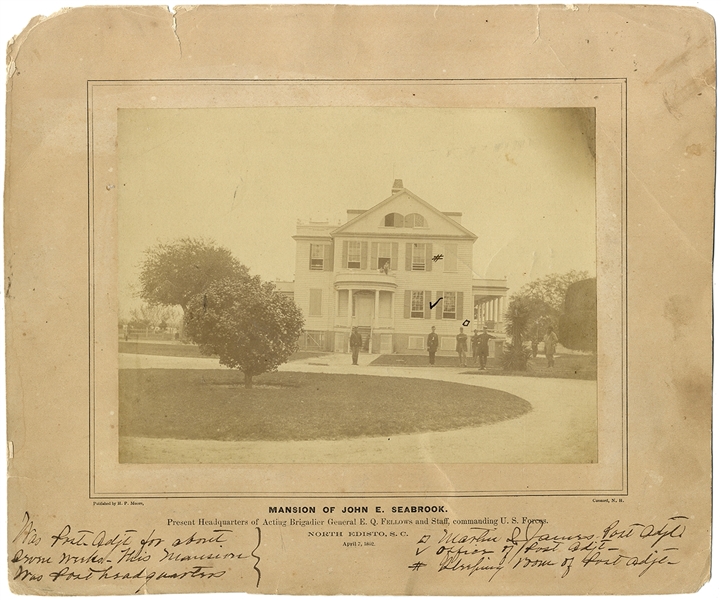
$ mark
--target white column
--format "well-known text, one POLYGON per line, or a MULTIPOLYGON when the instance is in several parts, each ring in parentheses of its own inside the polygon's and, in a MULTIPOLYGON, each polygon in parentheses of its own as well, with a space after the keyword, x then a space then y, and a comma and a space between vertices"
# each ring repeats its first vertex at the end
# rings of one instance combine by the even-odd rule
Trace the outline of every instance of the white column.
POLYGON ((353 296, 353 290, 349 288, 348 292, 348 296, 347 319, 347 324, 349 328, 352 326, 352 318, 353 296))
POLYGON ((373 321, 374 325, 374 327, 378 327, 379 311, 379 291, 377 288, 375 291, 374 315, 373 321))
MULTIPOLYGON (((333 316, 338 317, 339 315, 339 306, 340 300, 339 302, 340 294, 340 290, 335 290, 335 315, 333 316)), ((336 321, 334 318, 334 326, 336 321)))
POLYGON ((497 298, 495 299, 494 300, 494 321, 497 323, 499 320, 499 307, 498 298, 497 298))

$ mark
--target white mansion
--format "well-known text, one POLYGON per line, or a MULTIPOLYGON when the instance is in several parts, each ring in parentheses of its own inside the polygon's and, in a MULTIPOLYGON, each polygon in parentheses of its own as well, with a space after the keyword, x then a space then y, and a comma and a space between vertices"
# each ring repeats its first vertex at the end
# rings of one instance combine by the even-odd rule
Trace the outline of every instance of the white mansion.
POLYGON ((373 353, 416 353, 425 351, 425 339, 433 325, 440 337, 440 353, 455 351, 455 337, 464 325, 468 334, 484 325, 500 331, 508 288, 505 279, 476 279, 472 274, 472 248, 477 236, 461 225, 461 213, 440 211, 405 188, 400 180, 395 180, 390 196, 368 210, 347 210, 348 221, 340 226, 323 223, 297 223, 295 282, 289 283, 277 282, 278 290, 293 296, 306 318, 305 333, 301 342, 302 348, 347 352, 350 329, 356 325, 363 336, 365 349, 373 353))

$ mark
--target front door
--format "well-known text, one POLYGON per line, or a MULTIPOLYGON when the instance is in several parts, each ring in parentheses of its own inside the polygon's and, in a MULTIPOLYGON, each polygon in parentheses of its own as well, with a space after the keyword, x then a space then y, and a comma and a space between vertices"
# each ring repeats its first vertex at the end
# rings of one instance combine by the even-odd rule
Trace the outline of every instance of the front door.
POLYGON ((357 326, 366 327, 370 327, 372 324, 374 309, 374 296, 367 294, 357 294, 354 296, 355 304, 355 322, 357 326))

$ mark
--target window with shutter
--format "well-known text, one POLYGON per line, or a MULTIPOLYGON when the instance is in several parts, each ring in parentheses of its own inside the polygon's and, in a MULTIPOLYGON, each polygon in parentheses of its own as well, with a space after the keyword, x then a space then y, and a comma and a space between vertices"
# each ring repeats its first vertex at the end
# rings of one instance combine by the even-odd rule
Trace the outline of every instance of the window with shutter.
POLYGON ((325 257, 324 246, 320 244, 310 244, 310 270, 324 270, 324 259, 325 257))
POLYGON ((456 306, 457 308, 456 299, 456 292, 449 292, 447 291, 443 293, 443 319, 456 319, 456 306))
POLYGON ((377 244, 377 253, 376 257, 377 263, 376 262, 378 270, 384 270, 386 263, 388 266, 388 270, 392 269, 391 243, 387 242, 382 242, 377 244))
POLYGON ((346 267, 350 269, 361 269, 361 243, 357 241, 348 241, 348 254, 347 263, 346 267))
POLYGON ((418 318, 422 319, 425 315, 425 291, 411 291, 411 297, 410 318, 418 318))
POLYGON ((413 243, 412 246, 412 270, 417 271, 422 271, 426 270, 426 244, 418 243, 413 243))

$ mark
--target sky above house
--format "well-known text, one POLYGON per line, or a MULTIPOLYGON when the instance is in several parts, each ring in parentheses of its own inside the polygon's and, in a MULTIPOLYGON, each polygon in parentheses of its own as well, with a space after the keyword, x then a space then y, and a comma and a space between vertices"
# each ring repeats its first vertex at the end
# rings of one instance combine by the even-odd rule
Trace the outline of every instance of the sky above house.
POLYGON ((472 266, 476 277, 507 278, 511 293, 533 279, 574 269, 595 274, 596 246, 595 151, 593 111, 586 109, 351 108, 332 107, 267 107, 200 109, 123 109, 118 111, 119 239, 119 294, 121 313, 139 302, 134 297, 143 250, 160 241, 165 242, 181 237, 205 237, 229 248, 254 273, 268 280, 294 280, 296 220, 346 222, 346 209, 368 209, 390 196, 394 179, 402 179, 405 187, 442 211, 462 211, 462 225, 476 234, 472 266))

